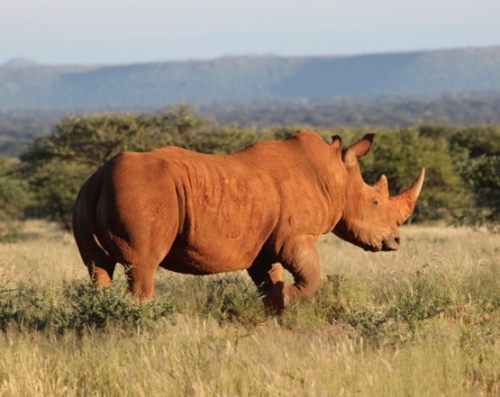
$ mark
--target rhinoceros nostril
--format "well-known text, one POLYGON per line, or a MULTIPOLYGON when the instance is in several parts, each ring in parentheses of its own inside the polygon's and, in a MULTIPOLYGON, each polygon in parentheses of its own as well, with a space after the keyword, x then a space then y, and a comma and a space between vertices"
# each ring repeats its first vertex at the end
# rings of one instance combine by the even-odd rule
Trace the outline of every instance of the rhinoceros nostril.
POLYGON ((383 241, 382 246, 382 250, 385 251, 391 251, 398 250, 400 245, 400 237, 398 236, 390 236, 385 240, 383 241))

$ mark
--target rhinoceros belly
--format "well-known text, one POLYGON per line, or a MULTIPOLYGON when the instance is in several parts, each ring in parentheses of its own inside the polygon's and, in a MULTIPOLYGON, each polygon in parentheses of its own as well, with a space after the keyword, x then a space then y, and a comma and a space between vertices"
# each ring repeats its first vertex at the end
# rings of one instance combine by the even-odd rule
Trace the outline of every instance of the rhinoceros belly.
POLYGON ((190 248, 179 246, 173 247, 161 264, 161 266, 169 270, 181 273, 201 275, 211 274, 241 270, 248 268, 250 266, 257 255, 258 250, 245 247, 235 248, 237 247, 228 247, 221 244, 202 249, 200 247, 190 248))

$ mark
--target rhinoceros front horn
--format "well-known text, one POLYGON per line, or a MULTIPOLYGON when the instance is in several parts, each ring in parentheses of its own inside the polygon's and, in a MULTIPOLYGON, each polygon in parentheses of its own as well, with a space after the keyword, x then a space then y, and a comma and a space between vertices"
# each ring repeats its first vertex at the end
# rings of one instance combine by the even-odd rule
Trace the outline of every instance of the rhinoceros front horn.
POLYGON ((419 195, 424 181, 425 174, 425 170, 423 167, 418 177, 413 183, 411 187, 407 190, 396 196, 392 198, 395 202, 403 218, 401 223, 405 222, 409 218, 413 212, 419 195))

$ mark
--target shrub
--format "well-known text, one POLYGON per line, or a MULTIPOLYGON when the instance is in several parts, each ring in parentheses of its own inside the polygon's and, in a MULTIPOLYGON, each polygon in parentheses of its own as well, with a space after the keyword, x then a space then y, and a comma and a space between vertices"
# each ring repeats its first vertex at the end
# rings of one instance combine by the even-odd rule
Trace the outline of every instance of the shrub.
POLYGON ((104 289, 98 289, 89 282, 75 282, 61 288, 20 287, 14 291, 0 291, 0 326, 4 331, 7 326, 15 325, 29 329, 40 330, 50 329, 60 333, 73 330, 80 334, 87 330, 104 330, 114 326, 125 328, 146 327, 152 327, 159 318, 169 318, 176 311, 169 298, 164 296, 147 303, 138 303, 126 292, 125 283, 115 283, 112 287, 104 289))

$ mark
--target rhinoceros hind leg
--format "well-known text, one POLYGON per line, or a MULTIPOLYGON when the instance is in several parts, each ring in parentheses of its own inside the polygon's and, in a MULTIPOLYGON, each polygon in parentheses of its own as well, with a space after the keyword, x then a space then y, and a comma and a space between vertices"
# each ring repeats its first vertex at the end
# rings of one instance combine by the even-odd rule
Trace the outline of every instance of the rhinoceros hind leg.
POLYGON ((96 243, 93 239, 82 233, 78 235, 75 231, 76 240, 81 257, 88 270, 91 279, 97 286, 108 287, 113 279, 113 275, 116 264, 116 262, 109 257, 96 243))
POLYGON ((153 295, 154 289, 154 278, 156 267, 135 265, 125 266, 125 269, 128 281, 128 285, 130 293, 135 297, 140 300, 151 300, 153 295))
POLYGON ((90 276, 95 285, 101 287, 108 287, 112 280, 114 271, 116 264, 112 262, 99 262, 99 265, 94 264, 87 266, 89 271, 90 276))

